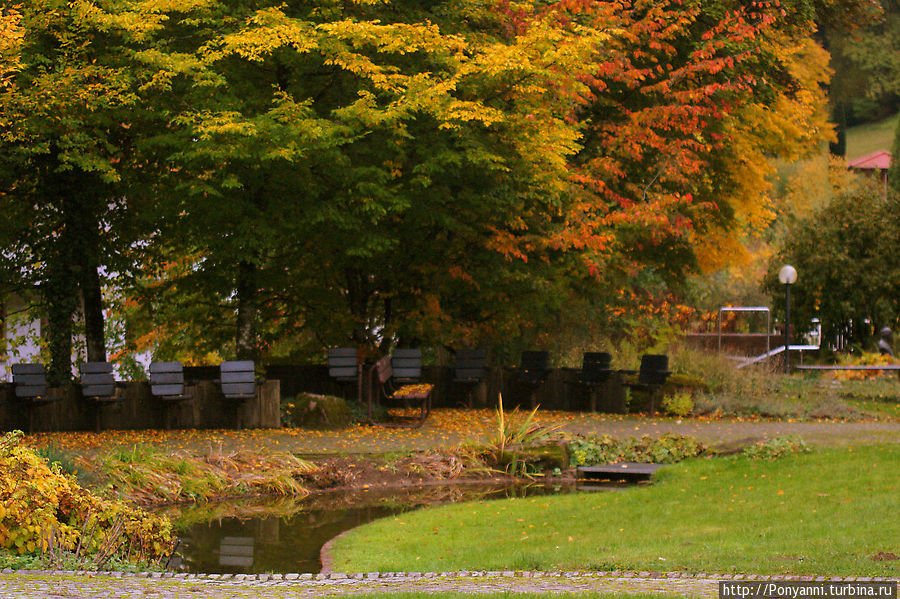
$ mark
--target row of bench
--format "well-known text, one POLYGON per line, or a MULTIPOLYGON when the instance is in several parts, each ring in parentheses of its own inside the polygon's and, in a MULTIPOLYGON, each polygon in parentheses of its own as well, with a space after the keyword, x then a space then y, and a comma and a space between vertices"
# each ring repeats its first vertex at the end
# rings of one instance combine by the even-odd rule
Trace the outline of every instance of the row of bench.
MULTIPOLYGON (((27 403, 29 432, 33 426, 34 408, 41 405, 52 403, 61 399, 61 395, 48 393, 47 369, 40 363, 20 363, 11 365, 13 397, 27 403)), ((96 431, 100 430, 100 408, 104 405, 123 401, 123 395, 115 393, 118 384, 114 379, 112 362, 84 362, 79 367, 82 398, 96 404, 96 431)), ((184 366, 178 361, 152 362, 149 368, 149 377, 152 396, 166 403, 176 403, 191 399, 185 390, 184 366)), ((248 360, 223 362, 220 366, 220 377, 217 381, 225 399, 241 400, 255 398, 257 383, 254 362, 248 360)))
MULTIPOLYGON (((386 399, 402 399, 407 405, 412 401, 420 402, 421 412, 415 423, 421 426, 430 411, 431 389, 427 384, 411 393, 397 394, 396 390, 402 386, 420 384, 422 375, 422 354, 420 349, 400 348, 373 364, 365 365, 359 361, 356 348, 334 348, 328 351, 328 374, 338 382, 355 382, 358 386, 358 399, 370 406, 382 396, 386 399), (368 398, 363 398, 363 377, 368 377, 368 398)), ((611 355, 605 352, 586 352, 577 378, 572 384, 588 388, 591 398, 591 410, 596 411, 595 389, 605 384, 613 373, 638 374, 636 382, 625 382, 629 387, 656 390, 664 384, 669 374, 667 356, 647 354, 642 357, 639 370, 616 370, 611 367, 611 355)), ((34 407, 60 400, 61 395, 49 393, 46 371, 43 365, 36 363, 12 364, 14 398, 27 403, 29 431, 33 428, 34 407)), ((117 394, 112 364, 108 362, 85 362, 79 368, 82 397, 96 405, 96 430, 100 430, 102 406, 122 401, 124 396, 117 394)), ((151 396, 171 405, 192 398, 185 391, 184 369, 180 361, 152 362, 149 368, 151 396)), ((218 382, 223 397, 232 400, 253 399, 256 395, 258 382, 253 360, 225 361, 220 365, 218 382)), ((527 351, 522 353, 515 382, 529 389, 532 408, 536 390, 543 384, 551 370, 549 351, 527 351)), ((482 349, 457 350, 453 382, 475 386, 483 381, 487 372, 487 352, 482 349)), ((654 398, 651 392, 651 413, 654 398)))
MULTIPOLYGON (((611 365, 612 357, 608 352, 586 352, 576 381, 570 383, 587 388, 590 392, 592 412, 596 410, 595 389, 605 384, 614 373, 637 375, 637 381, 624 383, 629 387, 651 391, 650 410, 654 410, 655 390, 664 385, 670 373, 668 366, 668 356, 660 354, 644 354, 638 370, 613 369, 611 365)), ((369 403, 372 404, 373 373, 377 375, 380 384, 416 384, 422 379, 422 354, 420 349, 410 348, 399 348, 369 367, 369 403)), ((338 382, 357 383, 360 401, 363 395, 362 384, 366 367, 360 360, 356 348, 329 348, 328 355, 329 375, 338 382)), ((530 390, 530 402, 533 408, 536 391, 545 381, 551 370, 549 351, 530 350, 522 352, 515 382, 530 390)), ((455 352, 453 383, 476 385, 482 382, 488 370, 486 349, 462 349, 455 352)))
MULTIPOLYGON (((668 368, 668 356, 659 354, 646 354, 642 356, 639 370, 618 370, 611 367, 611 354, 604 352, 584 352, 578 384, 597 385, 605 383, 613 373, 618 372, 638 375, 638 382, 647 385, 663 385, 670 372, 668 368)), ((487 371, 487 352, 483 349, 464 349, 455 351, 454 375, 453 382, 476 384, 482 381, 487 371)), ((329 376, 340 382, 356 382, 363 369, 356 348, 329 348, 328 353, 329 376)), ((519 382, 528 385, 541 385, 551 370, 549 351, 522 351, 518 375, 519 382)), ((422 367, 422 354, 420 349, 398 348, 390 356, 394 379, 405 383, 418 381, 421 377, 422 367)))

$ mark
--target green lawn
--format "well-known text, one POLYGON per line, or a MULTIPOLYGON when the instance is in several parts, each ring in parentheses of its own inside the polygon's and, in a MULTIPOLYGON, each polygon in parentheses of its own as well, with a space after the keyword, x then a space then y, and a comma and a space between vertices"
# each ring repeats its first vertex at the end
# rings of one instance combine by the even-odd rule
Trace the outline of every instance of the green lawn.
POLYGON ((884 445, 822 450, 769 462, 753 461, 741 456, 694 460, 660 470, 657 484, 625 490, 451 505, 391 517, 351 531, 336 541, 334 566, 337 571, 433 571, 477 569, 553 570, 558 569, 632 570, 881 576, 900 574, 900 561, 875 558, 900 554, 900 483, 897 479, 900 445, 884 445))
POLYGON ((891 150, 897 125, 900 118, 900 112, 898 114, 878 122, 852 127, 847 130, 847 146, 846 157, 848 161, 855 159, 879 150, 891 150))

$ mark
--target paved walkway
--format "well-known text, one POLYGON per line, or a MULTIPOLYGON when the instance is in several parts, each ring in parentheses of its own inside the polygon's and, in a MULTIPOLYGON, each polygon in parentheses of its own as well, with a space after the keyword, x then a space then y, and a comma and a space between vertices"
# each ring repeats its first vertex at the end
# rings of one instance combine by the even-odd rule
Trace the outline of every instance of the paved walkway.
POLYGON ((118 599, 138 597, 147 599, 182 598, 213 599, 266 597, 277 599, 353 595, 383 592, 437 592, 450 591, 472 593, 530 592, 557 593, 608 592, 665 594, 712 599, 718 597, 718 580, 889 580, 883 578, 865 579, 847 578, 775 577, 705 574, 690 576, 674 573, 568 572, 479 572, 332 574, 238 575, 144 574, 4 571, 0 575, 0 599, 118 599))
MULTIPOLYGON (((210 451, 218 448, 227 451, 249 448, 317 455, 332 454, 419 451, 439 447, 449 447, 465 441, 485 440, 485 431, 496 427, 493 411, 438 409, 420 429, 390 429, 383 427, 361 426, 339 431, 322 431, 299 429, 105 431, 99 434, 91 432, 39 433, 28 436, 28 441, 37 446, 50 446, 83 455, 102 448, 148 443, 171 450, 210 451)), ((900 442, 900 421, 858 422, 815 422, 672 419, 546 411, 538 414, 537 422, 541 424, 564 424, 564 430, 586 434, 607 434, 617 438, 639 437, 646 435, 657 437, 666 433, 692 435, 709 445, 740 446, 757 440, 783 435, 799 436, 810 443, 834 445, 853 443, 900 442)))

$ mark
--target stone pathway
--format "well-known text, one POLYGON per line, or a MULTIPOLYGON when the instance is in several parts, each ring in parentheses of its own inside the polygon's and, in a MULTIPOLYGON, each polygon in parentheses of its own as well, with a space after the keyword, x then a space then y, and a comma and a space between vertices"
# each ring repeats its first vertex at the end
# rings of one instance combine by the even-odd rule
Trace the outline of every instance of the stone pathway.
POLYGON ((422 592, 431 593, 449 591, 481 594, 513 592, 567 593, 602 592, 664 594, 709 599, 718 598, 718 580, 871 580, 875 581, 888 579, 785 577, 703 574, 689 576, 678 573, 590 572, 487 572, 324 574, 207 575, 144 573, 139 574, 17 571, 4 570, 0 575, 0 599, 118 599, 138 597, 149 599, 180 599, 186 597, 201 599, 252 598, 294 598, 354 595, 385 592, 422 592))
MULTIPOLYGON (((82 455, 113 447, 149 443, 169 451, 209 451, 215 448, 225 452, 251 447, 256 450, 282 451, 305 455, 421 451, 437 447, 450 447, 463 442, 483 440, 483 430, 495 427, 493 413, 488 410, 473 411, 441 409, 435 410, 423 427, 416 429, 388 429, 384 427, 359 426, 348 430, 326 431, 301 429, 185 430, 122 431, 51 433, 38 433, 27 437, 28 442, 36 446, 48 446, 82 455)), ((608 435, 618 438, 649 436, 656 437, 669 433, 695 436, 708 445, 732 447, 748 444, 761 439, 784 435, 798 436, 810 443, 829 445, 882 442, 900 442, 900 421, 860 422, 818 422, 655 419, 637 416, 623 416, 550 411, 539 413, 538 422, 544 424, 562 424, 565 431, 584 434, 608 435)))

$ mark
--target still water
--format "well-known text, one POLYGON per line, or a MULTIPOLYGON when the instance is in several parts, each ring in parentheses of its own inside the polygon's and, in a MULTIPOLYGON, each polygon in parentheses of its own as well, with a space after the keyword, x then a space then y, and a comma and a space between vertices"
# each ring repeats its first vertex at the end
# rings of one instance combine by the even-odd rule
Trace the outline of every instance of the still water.
POLYGON ((170 567, 181 572, 212 573, 313 573, 321 571, 320 550, 326 542, 345 531, 376 519, 423 507, 461 501, 492 499, 575 492, 575 484, 553 485, 461 485, 408 489, 372 490, 320 493, 301 499, 291 499, 226 502, 167 511, 178 529, 180 542, 170 567))

